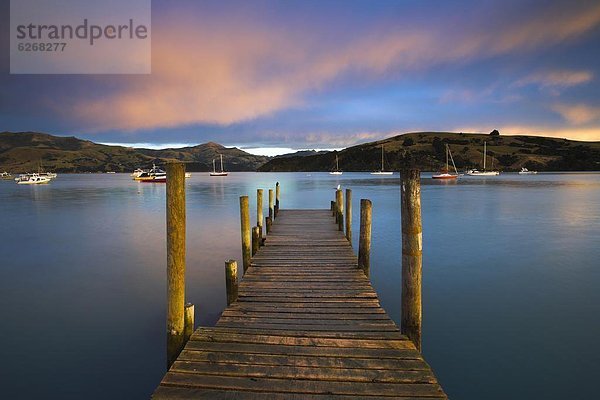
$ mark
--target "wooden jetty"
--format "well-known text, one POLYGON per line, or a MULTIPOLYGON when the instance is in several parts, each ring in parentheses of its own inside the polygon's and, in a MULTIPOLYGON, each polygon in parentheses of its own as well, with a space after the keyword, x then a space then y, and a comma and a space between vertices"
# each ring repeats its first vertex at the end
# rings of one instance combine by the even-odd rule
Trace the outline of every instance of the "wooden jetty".
POLYGON ((230 278, 236 274, 234 261, 227 261, 228 288, 235 287, 237 294, 228 293, 228 306, 214 327, 201 327, 195 331, 154 392, 152 399, 344 399, 357 398, 380 399, 406 399, 447 398, 430 368, 411 340, 403 334, 382 308, 365 272, 359 268, 358 260, 337 218, 341 218, 341 209, 321 210, 299 210, 271 209, 271 200, 269 231, 263 244, 254 255, 238 287, 230 278))

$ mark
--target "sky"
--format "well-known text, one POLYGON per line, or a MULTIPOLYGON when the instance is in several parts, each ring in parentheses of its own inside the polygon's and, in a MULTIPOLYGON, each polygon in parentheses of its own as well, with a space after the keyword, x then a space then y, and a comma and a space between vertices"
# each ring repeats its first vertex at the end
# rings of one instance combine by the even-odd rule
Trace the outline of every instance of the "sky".
POLYGON ((95 142, 154 147, 174 147, 213 141, 263 154, 274 154, 299 149, 326 149, 341 148, 407 132, 422 131, 487 132, 497 128, 501 134, 525 134, 600 141, 600 1, 426 1, 379 0, 359 1, 202 1, 152 1, 152 74, 144 75, 9 75, 9 2, 2 0, 0 8, 0 131, 37 131, 88 139, 95 142))

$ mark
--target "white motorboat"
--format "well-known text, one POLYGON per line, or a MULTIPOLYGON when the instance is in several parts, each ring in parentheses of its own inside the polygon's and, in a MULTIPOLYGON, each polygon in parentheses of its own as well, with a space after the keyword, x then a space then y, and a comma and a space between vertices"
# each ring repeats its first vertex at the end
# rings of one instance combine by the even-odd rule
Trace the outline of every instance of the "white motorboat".
POLYGON ((523 175, 528 175, 537 174, 537 171, 531 171, 524 167, 520 169, 522 170, 518 172, 518 174, 523 175))
POLYGON ((150 183, 162 183, 166 182, 166 172, 159 168, 154 164, 151 170, 145 171, 136 178, 133 179, 141 182, 150 183))
POLYGON ((192 176, 191 172, 185 172, 185 178, 191 178, 192 176))
POLYGON ((496 176, 500 175, 500 171, 486 171, 486 142, 484 142, 483 164, 483 171, 480 171, 476 169, 472 169, 467 171, 467 175, 472 176, 496 176))
POLYGON ((17 178, 15 178, 16 183, 19 184, 45 184, 50 182, 51 180, 49 177, 40 175, 41 174, 36 173, 33 173, 29 174, 23 174, 21 175, 17 178))
POLYGON ((5 171, 0 173, 0 180, 11 180, 13 175, 5 171))
POLYGON ((228 172, 224 171, 223 164, 223 157, 221 153, 220 156, 220 167, 221 167, 220 171, 216 171, 215 161, 213 158, 213 172, 210 172, 209 176, 227 176, 228 174, 228 172))
POLYGON ((450 180, 459 178, 459 174, 458 173, 452 156, 449 147, 447 143, 446 146, 446 166, 445 170, 437 174, 433 175, 432 176, 433 179, 437 179, 450 180), (450 175, 449 170, 449 157, 452 162, 454 169, 455 173, 450 175))
POLYGON ((329 174, 334 175, 341 175, 344 173, 340 170, 339 169, 339 163, 338 156, 336 153, 336 165, 335 169, 329 172, 329 174))
POLYGON ((391 175, 394 173, 391 171, 385 171, 384 164, 384 146, 382 143, 381 152, 381 169, 378 171, 371 172, 371 175, 391 175))

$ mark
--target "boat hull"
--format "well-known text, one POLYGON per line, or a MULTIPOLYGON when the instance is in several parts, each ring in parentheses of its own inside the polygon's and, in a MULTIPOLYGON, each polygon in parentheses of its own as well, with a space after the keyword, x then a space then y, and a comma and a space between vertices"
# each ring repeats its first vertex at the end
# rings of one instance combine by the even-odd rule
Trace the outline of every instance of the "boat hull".
POLYGON ((432 179, 447 180, 451 180, 458 179, 459 175, 445 174, 438 174, 432 176, 432 179))
POLYGON ((328 173, 331 175, 341 175, 344 173, 340 171, 333 171, 328 173))
POLYGON ((211 176, 228 176, 228 173, 226 172, 212 172, 208 174, 211 176))
POLYGON ((378 171, 376 172, 372 172, 369 174, 374 175, 393 175, 393 172, 389 171, 378 171))

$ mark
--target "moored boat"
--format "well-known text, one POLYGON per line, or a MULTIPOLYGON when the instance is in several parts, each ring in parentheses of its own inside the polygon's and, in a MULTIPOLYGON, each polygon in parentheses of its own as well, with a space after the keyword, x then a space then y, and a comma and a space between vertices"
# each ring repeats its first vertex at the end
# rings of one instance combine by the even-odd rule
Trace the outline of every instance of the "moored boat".
POLYGON ((133 179, 141 182, 150 183, 162 183, 166 182, 166 172, 159 168, 153 164, 152 169, 142 172, 138 177, 133 179))
POLYGON ((16 183, 19 184, 45 184, 50 182, 51 180, 49 177, 41 175, 37 173, 32 173, 28 174, 23 174, 16 178, 15 179, 16 183))
POLYGON ((497 176, 501 174, 499 173, 501 172, 492 170, 493 171, 486 171, 486 152, 487 154, 486 142, 484 142, 483 164, 483 171, 481 171, 477 169, 472 169, 468 170, 466 174, 470 176, 497 176))
POLYGON ((384 146, 382 143, 381 154, 381 169, 377 171, 371 172, 371 175, 391 175, 394 173, 391 171, 385 171, 384 164, 384 146))
POLYGON ((11 180, 13 175, 5 171, 0 173, 0 180, 11 180))
POLYGON ((522 170, 518 172, 518 174, 525 175, 537 174, 537 171, 531 171, 524 167, 520 169, 522 170))
POLYGON ((459 174, 458 173, 452 156, 448 145, 446 143, 446 166, 445 170, 439 173, 432 176, 433 179, 452 180, 459 178, 459 174), (455 174, 450 174, 449 171, 449 158, 452 162, 452 164, 454 168, 455 174))
POLYGON ((142 168, 138 168, 134 170, 130 176, 134 178, 134 180, 139 177, 142 173, 146 172, 148 170, 140 169, 142 168))
POLYGON ((339 163, 338 156, 337 154, 335 155, 336 159, 336 165, 335 169, 329 172, 329 174, 334 175, 341 175, 344 173, 340 170, 339 169, 339 163))
POLYGON ((220 156, 220 167, 221 167, 220 171, 216 171, 215 161, 213 158, 213 171, 208 175, 213 176, 227 176, 228 174, 228 172, 224 171, 223 164, 223 157, 221 153, 220 156))

